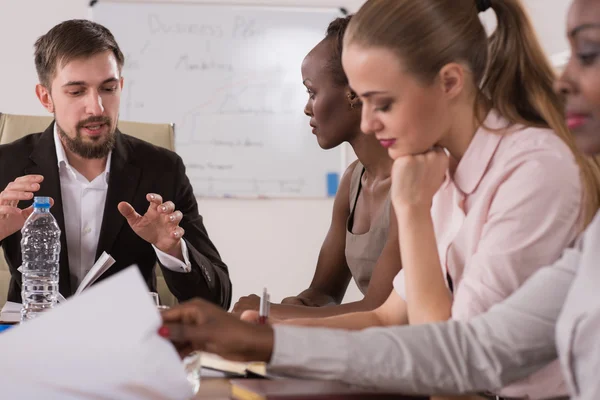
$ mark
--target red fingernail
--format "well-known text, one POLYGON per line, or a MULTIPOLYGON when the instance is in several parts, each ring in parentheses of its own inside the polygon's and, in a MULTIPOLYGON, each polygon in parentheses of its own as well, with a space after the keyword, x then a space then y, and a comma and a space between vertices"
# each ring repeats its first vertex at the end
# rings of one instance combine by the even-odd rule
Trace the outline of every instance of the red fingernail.
POLYGON ((168 338, 170 335, 170 331, 168 327, 164 326, 163 325, 160 329, 159 327, 158 334, 161 336, 165 338, 168 338))

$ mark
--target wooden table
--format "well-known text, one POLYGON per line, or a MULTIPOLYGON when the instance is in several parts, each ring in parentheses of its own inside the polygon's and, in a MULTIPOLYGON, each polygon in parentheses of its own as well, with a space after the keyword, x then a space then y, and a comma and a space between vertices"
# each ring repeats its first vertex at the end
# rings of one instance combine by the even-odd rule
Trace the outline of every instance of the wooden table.
POLYGON ((198 394, 194 398, 194 400, 199 399, 227 400, 231 398, 231 392, 229 380, 228 378, 202 378, 200 388, 198 394))
MULTIPOLYGON (((224 400, 232 399, 231 394, 231 387, 229 382, 229 378, 203 378, 200 387, 198 394, 192 399, 197 400, 201 399, 224 400)), ((382 395, 386 398, 392 398, 396 400, 424 400, 429 398, 427 397, 420 397, 404 396, 400 394, 395 395, 391 395, 382 395)), ((356 399, 359 398, 355 395, 346 396, 342 395, 332 395, 331 398, 340 399, 348 398, 351 399, 356 399)))

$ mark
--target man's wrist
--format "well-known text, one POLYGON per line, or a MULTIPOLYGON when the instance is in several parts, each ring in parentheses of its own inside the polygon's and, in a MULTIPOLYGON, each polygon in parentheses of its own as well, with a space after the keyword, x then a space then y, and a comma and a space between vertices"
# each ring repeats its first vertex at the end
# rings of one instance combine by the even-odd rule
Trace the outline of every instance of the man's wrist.
POLYGON ((185 262, 183 255, 182 247, 181 242, 182 239, 179 239, 174 245, 169 248, 162 248, 158 246, 155 244, 154 246, 158 249, 164 253, 177 259, 183 262, 185 262))

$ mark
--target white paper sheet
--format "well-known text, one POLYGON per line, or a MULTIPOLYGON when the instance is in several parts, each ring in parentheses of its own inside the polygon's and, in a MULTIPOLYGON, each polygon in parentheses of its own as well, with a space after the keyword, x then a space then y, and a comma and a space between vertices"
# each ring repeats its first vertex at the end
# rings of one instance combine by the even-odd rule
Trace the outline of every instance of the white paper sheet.
POLYGON ((192 395, 191 387, 187 381, 182 363, 172 345, 156 334, 161 322, 159 314, 148 293, 148 289, 137 267, 130 267, 124 271, 90 288, 80 295, 35 319, 10 329, 0 334, 0 386, 3 398, 86 399, 171 399, 176 400, 189 399, 192 395))
POLYGON ((228 375, 226 373, 219 371, 211 370, 213 369, 202 368, 201 371, 201 378, 226 378, 228 375))
POLYGON ((3 307, 1 311, 3 313, 20 313, 21 308, 21 304, 13 302, 7 301, 3 307))
POLYGON ((19 322, 20 318, 21 304, 12 302, 6 302, 1 311, 0 312, 0 322, 19 322))
POLYGON ((86 289, 90 286, 116 262, 110 255, 105 252, 104 251, 90 270, 85 276, 74 294, 75 295, 79 295, 82 291, 86 289))

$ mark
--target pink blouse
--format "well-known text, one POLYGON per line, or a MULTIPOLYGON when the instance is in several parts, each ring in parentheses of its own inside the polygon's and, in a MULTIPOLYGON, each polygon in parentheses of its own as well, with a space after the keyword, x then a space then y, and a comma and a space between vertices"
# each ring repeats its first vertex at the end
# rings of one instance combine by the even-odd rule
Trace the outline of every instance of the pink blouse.
MULTIPOLYGON (((508 121, 492 110, 476 134, 452 176, 448 175, 446 180, 434 197, 431 211, 442 269, 450 276, 453 288, 452 318, 457 319, 468 319, 487 310, 507 297, 538 269, 551 264, 558 259, 564 249, 572 244, 581 229, 582 188, 579 169, 569 148, 550 130, 514 125, 506 134, 493 131, 508 126, 508 121)), ((541 398, 567 394, 558 363, 555 361, 525 380, 506 387, 498 393, 503 396, 541 398)), ((404 297, 404 275, 402 270, 394 280, 394 288, 404 297)))

